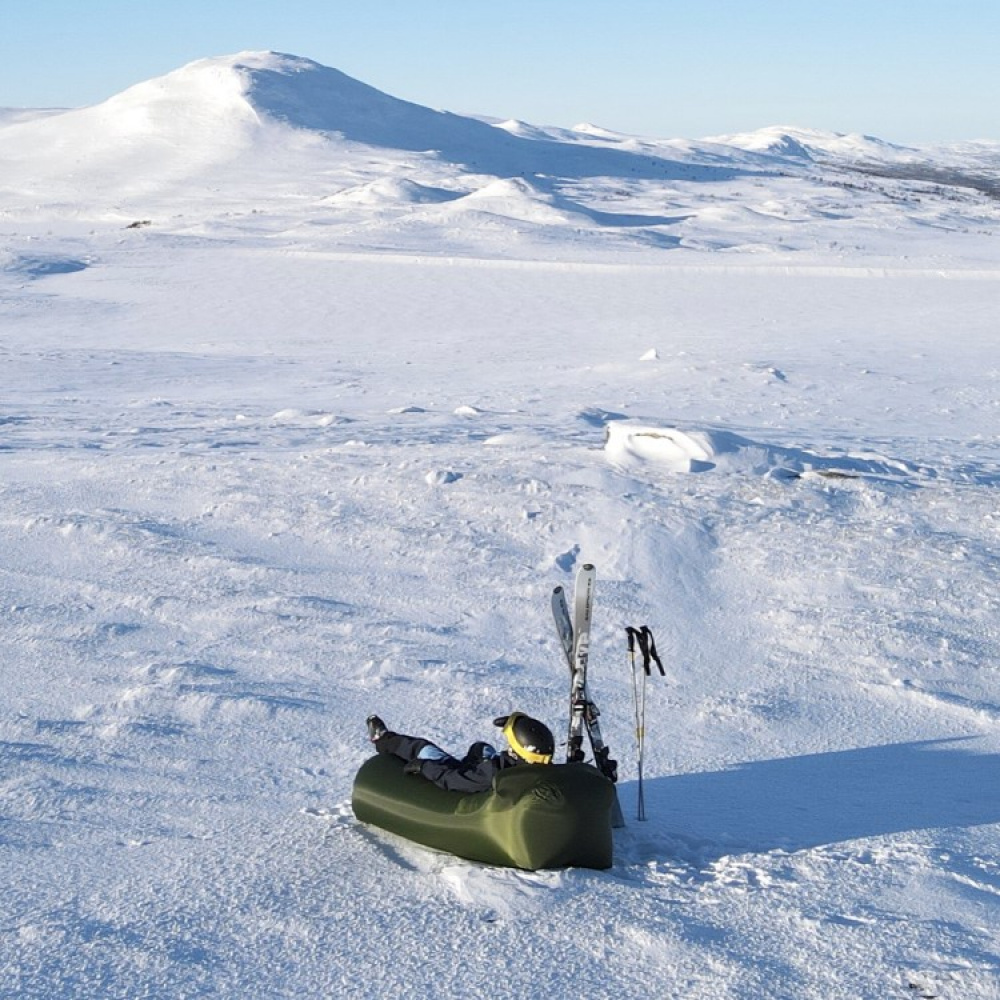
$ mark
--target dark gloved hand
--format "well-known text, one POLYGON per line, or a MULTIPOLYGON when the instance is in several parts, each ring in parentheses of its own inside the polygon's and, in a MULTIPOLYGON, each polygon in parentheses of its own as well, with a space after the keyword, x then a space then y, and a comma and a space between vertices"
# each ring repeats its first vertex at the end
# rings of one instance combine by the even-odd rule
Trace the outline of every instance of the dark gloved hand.
POLYGON ((480 763, 487 754, 487 752, 496 752, 491 745, 483 741, 478 741, 470 747, 463 761, 467 765, 475 765, 480 763))
POLYGON ((407 774, 422 775, 422 766, 424 762, 419 759, 413 759, 404 764, 403 772, 407 774))

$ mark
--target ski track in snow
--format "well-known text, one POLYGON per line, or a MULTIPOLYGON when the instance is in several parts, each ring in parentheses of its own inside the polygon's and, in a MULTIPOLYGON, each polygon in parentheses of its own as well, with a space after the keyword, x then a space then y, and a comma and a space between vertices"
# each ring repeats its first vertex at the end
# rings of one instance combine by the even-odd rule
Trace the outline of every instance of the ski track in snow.
MULTIPOLYGON (((238 88, 216 95, 233 113, 224 142, 259 153, 225 173, 188 134, 197 183, 126 184, 115 208, 86 206, 64 177, 43 205, 27 188, 0 213, 0 579, 5 697, 0 717, 0 996, 40 1000, 93 997, 579 996, 622 997, 996 1000, 1000 978, 1000 634, 997 400, 995 208, 985 187, 934 188, 897 146, 880 152, 896 173, 869 180, 804 159, 803 172, 745 174, 767 156, 874 154, 872 140, 782 131, 701 144, 672 176, 590 177, 587 163, 618 164, 624 149, 685 151, 682 145, 503 123, 490 164, 508 157, 512 136, 573 145, 562 179, 474 176, 447 157, 310 134, 281 89, 264 94, 285 117, 257 129, 238 88), (625 818, 611 871, 520 872, 465 863, 358 824, 349 806, 353 775, 367 755, 366 714, 457 748, 494 735, 489 719, 518 707, 564 729, 568 677, 549 618, 549 593, 589 560, 599 571, 590 667, 604 733, 621 766, 625 818), (668 674, 649 681, 644 823, 633 820, 637 792, 624 626, 651 625, 668 674)), ((452 154, 482 128, 444 120, 452 154)), ((991 148, 965 150, 985 178, 991 148)))

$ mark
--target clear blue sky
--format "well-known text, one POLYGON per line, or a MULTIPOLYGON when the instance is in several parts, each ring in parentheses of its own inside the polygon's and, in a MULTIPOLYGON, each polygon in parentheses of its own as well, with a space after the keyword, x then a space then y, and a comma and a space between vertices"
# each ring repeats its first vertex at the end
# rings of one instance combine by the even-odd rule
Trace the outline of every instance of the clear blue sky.
POLYGON ((621 131, 659 137, 693 137, 779 125, 799 125, 845 132, 862 132, 901 142, 928 142, 967 138, 1000 138, 1000 0, 533 0, 89 0, 0 0, 0 107, 73 106, 96 103, 140 81, 166 73, 194 59, 252 49, 272 49, 315 59, 399 97, 436 108, 566 126, 587 121, 621 131))

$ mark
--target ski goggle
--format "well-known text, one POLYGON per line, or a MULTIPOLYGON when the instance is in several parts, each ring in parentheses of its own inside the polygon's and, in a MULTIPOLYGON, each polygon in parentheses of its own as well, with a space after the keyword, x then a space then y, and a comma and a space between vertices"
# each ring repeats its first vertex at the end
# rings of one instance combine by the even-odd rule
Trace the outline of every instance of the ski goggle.
POLYGON ((514 712, 502 722, 502 732, 512 750, 520 759, 533 764, 547 764, 551 763, 553 755, 549 753, 541 753, 532 747, 522 744, 516 735, 515 728, 518 719, 527 718, 521 713, 514 712))

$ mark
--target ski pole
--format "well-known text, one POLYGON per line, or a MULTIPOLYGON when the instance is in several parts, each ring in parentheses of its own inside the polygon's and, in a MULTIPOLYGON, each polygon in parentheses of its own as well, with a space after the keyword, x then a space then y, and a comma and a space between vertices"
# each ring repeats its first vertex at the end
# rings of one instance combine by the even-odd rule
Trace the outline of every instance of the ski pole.
POLYGON ((661 676, 665 676, 665 671, 655 646, 655 641, 651 630, 645 625, 640 628, 627 627, 628 650, 632 680, 636 728, 638 784, 637 807, 637 820, 645 820, 645 809, 643 775, 645 728, 646 684, 651 672, 652 663, 656 663, 661 676), (642 674, 640 680, 636 666, 635 649, 637 644, 642 655, 642 674))
POLYGON ((638 630, 628 626, 626 630, 628 639, 628 651, 632 683, 637 753, 638 786, 637 801, 637 820, 645 821, 645 812, 643 778, 644 717, 645 709, 645 673, 640 686, 636 670, 635 648, 639 635, 638 630))

